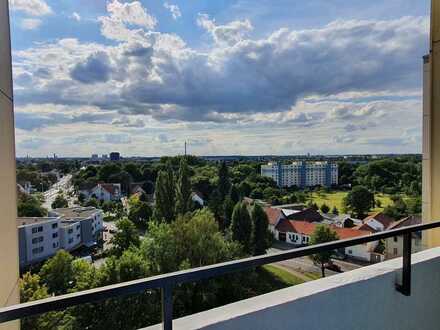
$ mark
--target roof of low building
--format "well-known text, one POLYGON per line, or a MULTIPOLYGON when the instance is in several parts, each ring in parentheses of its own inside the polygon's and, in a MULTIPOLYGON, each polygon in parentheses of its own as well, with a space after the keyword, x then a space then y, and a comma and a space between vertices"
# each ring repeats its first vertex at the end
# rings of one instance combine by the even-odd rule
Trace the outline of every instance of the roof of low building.
POLYGON ((53 221, 59 219, 56 217, 19 217, 15 220, 17 221, 17 225, 18 227, 23 226, 35 224, 38 224, 53 221))
POLYGON ((284 214, 282 213, 281 209, 274 208, 270 207, 265 207, 264 210, 267 216, 269 224, 274 225, 276 225, 278 221, 278 219, 283 218, 284 218, 284 214))
MULTIPOLYGON (((290 220, 285 219, 280 222, 277 226, 277 230, 281 232, 292 232, 309 236, 311 236, 314 231, 319 224, 311 223, 306 221, 290 220)), ((352 228, 341 228, 331 225, 329 225, 330 228, 335 231, 340 239, 345 239, 368 235, 372 234, 368 231, 363 230, 359 230, 352 228)))
POLYGON ((120 188, 120 184, 112 183, 99 183, 98 186, 100 186, 105 190, 111 194, 115 194, 116 188, 120 191, 121 187, 120 188))
POLYGON ((422 223, 422 219, 420 216, 416 215, 412 215, 394 222, 389 226, 389 229, 395 229, 413 225, 417 225, 422 223))
POLYGON ((385 229, 389 229, 387 228, 396 220, 386 215, 382 212, 377 212, 367 217, 362 221, 365 223, 369 221, 369 220, 373 220, 373 219, 377 221, 383 225, 385 229))
POLYGON ((70 219, 87 218, 95 214, 96 213, 101 211, 101 210, 94 207, 72 207, 70 208, 62 208, 54 209, 53 212, 54 212, 65 219, 70 219))
POLYGON ((358 225, 357 225, 352 228, 359 230, 368 231, 372 233, 376 233, 378 231, 376 230, 368 225, 368 224, 363 223, 358 225))

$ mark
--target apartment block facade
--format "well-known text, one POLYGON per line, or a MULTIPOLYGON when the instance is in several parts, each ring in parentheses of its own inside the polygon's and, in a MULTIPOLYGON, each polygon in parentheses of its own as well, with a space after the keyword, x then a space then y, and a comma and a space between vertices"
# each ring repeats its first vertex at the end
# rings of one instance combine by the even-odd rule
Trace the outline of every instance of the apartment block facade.
POLYGON ((338 164, 324 161, 320 162, 307 162, 299 161, 297 162, 293 162, 289 164, 283 164, 279 162, 271 162, 266 165, 261 165, 261 175, 272 178, 277 183, 279 187, 287 187, 296 186, 300 187, 323 186, 330 186, 338 184, 338 164))
POLYGON ((25 267, 44 260, 54 255, 58 250, 63 249, 67 251, 72 251, 82 246, 90 247, 96 244, 102 238, 103 222, 103 216, 101 210, 91 207, 79 207, 75 208, 57 209, 49 212, 49 217, 37 218, 18 218, 17 222, 19 241, 19 255, 20 267, 25 267))

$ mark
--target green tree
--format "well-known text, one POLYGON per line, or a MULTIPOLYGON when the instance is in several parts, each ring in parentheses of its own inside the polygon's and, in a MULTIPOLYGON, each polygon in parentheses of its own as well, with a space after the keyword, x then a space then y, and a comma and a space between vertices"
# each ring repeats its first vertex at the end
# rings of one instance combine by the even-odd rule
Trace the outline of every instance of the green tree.
POLYGON ((183 157, 180 162, 179 170, 176 189, 176 213, 179 215, 183 215, 190 211, 192 203, 191 194, 191 187, 189 170, 187 162, 185 157, 183 157))
POLYGON ((32 196, 28 195, 23 195, 18 198, 17 208, 18 216, 21 217, 43 217, 47 215, 47 211, 46 209, 42 207, 41 202, 36 198, 32 196))
POLYGON ((362 186, 355 186, 347 195, 344 199, 344 204, 347 209, 354 213, 357 218, 363 218, 374 206, 374 194, 367 189, 366 187, 362 186))
POLYGON ((252 243, 253 255, 261 255, 266 253, 266 249, 269 247, 267 243, 268 219, 266 214, 263 209, 259 204, 255 204, 252 208, 251 214, 252 226, 252 243))
MULTIPOLYGON (((21 329, 26 330, 40 330, 63 329, 74 329, 75 319, 67 312, 50 312, 42 315, 27 317, 21 319, 21 329)), ((26 272, 19 281, 20 295, 20 302, 23 303, 42 299, 50 297, 47 287, 43 284, 41 284, 40 276, 36 274, 33 274, 26 272)))
POLYGON ((242 244, 245 252, 252 255, 251 237, 252 233, 252 223, 246 204, 242 202, 240 202, 235 205, 232 216, 231 229, 232 235, 232 239, 242 244))
POLYGON ((147 202, 145 202, 138 200, 138 201, 130 203, 128 218, 131 221, 137 226, 144 229, 147 225, 152 215, 152 210, 150 206, 147 202))
POLYGON ((39 273, 42 283, 46 285, 48 289, 49 293, 53 293, 57 295, 64 294, 74 287, 74 274, 72 266, 73 256, 64 250, 60 250, 51 258, 45 262, 39 273))
POLYGON ((120 219, 116 223, 117 231, 114 235, 111 240, 112 248, 112 253, 117 256, 121 256, 125 250, 127 250, 131 247, 138 247, 140 244, 140 240, 138 232, 134 223, 127 218, 120 219))
POLYGON ((241 200, 239 191, 236 185, 231 185, 230 191, 229 194, 230 199, 232 200, 234 204, 238 203, 241 200))
MULTIPOLYGON (((317 225, 314 231, 311 236, 310 245, 314 245, 328 242, 338 240, 338 236, 335 231, 334 231, 329 227, 325 225, 317 225)), ((331 258, 335 251, 326 251, 310 256, 312 260, 320 265, 321 269, 322 277, 325 277, 325 264, 330 262, 331 258)))
POLYGON ((330 211, 330 207, 327 204, 323 203, 320 208, 321 212, 325 214, 326 214, 330 211))
POLYGON ((63 208, 69 207, 68 206, 68 200, 62 194, 58 194, 55 199, 52 203, 51 205, 52 209, 63 208))
POLYGON ((226 162, 222 162, 219 168, 218 173, 218 189, 220 196, 222 202, 223 202, 228 194, 229 194, 231 185, 230 181, 228 168, 226 164, 226 162))
POLYGON ((232 220, 232 216, 235 204, 234 203, 231 199, 230 197, 227 197, 223 205, 223 209, 224 213, 223 217, 223 221, 221 225, 221 229, 224 230, 227 228, 229 228, 232 220))
POLYGON ((252 191, 252 189, 250 185, 247 181, 243 181, 239 184, 238 188, 240 195, 241 198, 246 197, 248 197, 252 191))
POLYGON ((155 195, 155 206, 153 214, 154 218, 160 221, 172 222, 175 218, 175 188, 173 171, 170 163, 168 163, 165 170, 160 171, 156 182, 155 195))

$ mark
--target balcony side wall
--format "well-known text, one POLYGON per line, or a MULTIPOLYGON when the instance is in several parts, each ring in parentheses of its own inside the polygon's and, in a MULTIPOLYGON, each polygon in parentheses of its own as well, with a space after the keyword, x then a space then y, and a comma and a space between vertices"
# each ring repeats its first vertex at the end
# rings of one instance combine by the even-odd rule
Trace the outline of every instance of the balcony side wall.
MULTIPOLYGON (((8 0, 0 0, 0 208, 1 212, 0 223, 0 307, 19 303, 18 276, 19 263, 18 246, 18 234, 16 222, 17 213, 16 204, 16 190, 14 131, 14 126, 11 63, 9 19, 8 4, 8 0)), ((0 329, 18 329, 19 322, 7 323, 9 324, 0 325, 0 329)))

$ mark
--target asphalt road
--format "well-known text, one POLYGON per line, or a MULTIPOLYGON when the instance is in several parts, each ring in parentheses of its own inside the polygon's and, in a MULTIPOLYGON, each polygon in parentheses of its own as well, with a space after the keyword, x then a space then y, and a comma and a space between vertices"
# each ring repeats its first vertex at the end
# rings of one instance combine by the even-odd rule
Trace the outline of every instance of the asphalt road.
POLYGON ((74 201, 69 198, 68 194, 72 191, 72 186, 71 188, 70 181, 73 175, 68 174, 61 178, 60 180, 50 187, 50 189, 43 193, 44 199, 43 207, 44 207, 49 210, 52 210, 51 205, 57 196, 59 191, 61 190, 69 201, 69 206, 72 206, 73 202, 74 201))

